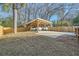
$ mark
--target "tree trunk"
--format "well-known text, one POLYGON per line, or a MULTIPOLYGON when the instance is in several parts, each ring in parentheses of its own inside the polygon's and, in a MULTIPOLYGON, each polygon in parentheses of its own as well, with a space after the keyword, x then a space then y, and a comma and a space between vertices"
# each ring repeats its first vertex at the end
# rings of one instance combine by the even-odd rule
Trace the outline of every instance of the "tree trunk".
POLYGON ((14 26, 13 31, 15 33, 17 33, 17 13, 16 4, 13 4, 13 28, 14 26))

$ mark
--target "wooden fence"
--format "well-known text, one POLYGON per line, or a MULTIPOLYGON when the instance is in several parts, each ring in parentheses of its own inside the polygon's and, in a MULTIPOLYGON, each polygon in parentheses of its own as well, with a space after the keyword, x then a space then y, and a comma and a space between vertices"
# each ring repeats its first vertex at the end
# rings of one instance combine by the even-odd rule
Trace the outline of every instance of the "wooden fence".
MULTIPOLYGON (((13 29, 9 27, 4 27, 6 28, 0 28, 0 35, 4 34, 13 33, 13 29)), ((26 31, 25 28, 17 28, 18 33, 19 32, 23 32, 26 31)))
POLYGON ((3 34, 3 27, 0 27, 0 36, 4 35, 3 34))
POLYGON ((75 32, 75 28, 73 27, 68 26, 70 27, 63 27, 65 26, 61 27, 55 27, 49 28, 50 31, 54 31, 63 32, 75 32))
MULTIPOLYGON (((53 27, 48 29, 50 30, 48 31, 52 31, 65 32, 75 32, 75 28, 73 27, 53 27)), ((5 28, 0 28, 0 35, 10 33, 14 32, 13 31, 13 29, 9 27, 3 27, 5 28)), ((22 32, 26 31, 26 29, 21 27, 22 28, 18 28, 17 30, 18 32, 22 32)))

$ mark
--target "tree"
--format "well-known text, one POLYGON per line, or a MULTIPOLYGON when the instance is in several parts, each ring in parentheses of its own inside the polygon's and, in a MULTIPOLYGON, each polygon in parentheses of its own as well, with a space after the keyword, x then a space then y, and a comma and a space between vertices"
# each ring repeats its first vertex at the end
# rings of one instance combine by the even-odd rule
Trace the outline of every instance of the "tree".
POLYGON ((9 4, 7 3, 8 4, 3 4, 3 10, 5 11, 9 11, 9 10, 11 6, 12 5, 13 13, 13 22, 14 28, 13 26, 14 30, 14 33, 17 33, 17 21, 18 13, 17 15, 18 10, 19 9, 23 7, 24 6, 26 6, 22 3, 23 4, 12 3, 14 4, 9 4), (18 8, 18 4, 20 7, 18 8))
POLYGON ((11 16, 6 18, 5 19, 5 20, 2 19, 1 21, 1 25, 4 27, 13 27, 13 20, 11 16))
POLYGON ((79 15, 77 16, 73 19, 73 25, 79 26, 79 15))

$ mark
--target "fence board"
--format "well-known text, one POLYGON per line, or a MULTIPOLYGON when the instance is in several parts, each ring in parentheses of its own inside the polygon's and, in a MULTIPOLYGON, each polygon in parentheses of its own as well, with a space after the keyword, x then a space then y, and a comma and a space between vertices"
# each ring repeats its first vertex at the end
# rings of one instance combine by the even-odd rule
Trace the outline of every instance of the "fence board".
POLYGON ((0 27, 0 36, 4 35, 3 34, 3 27, 0 27))

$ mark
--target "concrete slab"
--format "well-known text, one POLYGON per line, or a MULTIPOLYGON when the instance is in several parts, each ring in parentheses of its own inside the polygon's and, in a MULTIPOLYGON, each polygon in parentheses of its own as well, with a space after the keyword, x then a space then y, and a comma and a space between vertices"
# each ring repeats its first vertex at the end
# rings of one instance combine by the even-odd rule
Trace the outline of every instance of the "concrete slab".
POLYGON ((61 32, 49 31, 37 31, 39 32, 35 34, 41 35, 48 36, 48 37, 57 38, 58 36, 67 35, 75 36, 75 33, 65 32, 61 32))

